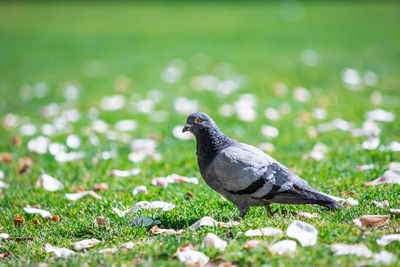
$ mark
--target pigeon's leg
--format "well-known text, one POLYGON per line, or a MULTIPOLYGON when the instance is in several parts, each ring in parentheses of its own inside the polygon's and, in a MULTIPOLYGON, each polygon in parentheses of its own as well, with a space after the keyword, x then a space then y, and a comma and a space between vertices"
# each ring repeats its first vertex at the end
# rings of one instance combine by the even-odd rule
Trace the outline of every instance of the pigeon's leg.
POLYGON ((264 206, 266 209, 268 216, 272 217, 274 214, 278 212, 278 210, 276 210, 273 212, 271 211, 270 206, 271 203, 265 203, 264 206))
POLYGON ((239 219, 245 218, 244 217, 247 213, 249 211, 249 207, 247 206, 245 207, 238 207, 240 213, 239 214, 239 219))

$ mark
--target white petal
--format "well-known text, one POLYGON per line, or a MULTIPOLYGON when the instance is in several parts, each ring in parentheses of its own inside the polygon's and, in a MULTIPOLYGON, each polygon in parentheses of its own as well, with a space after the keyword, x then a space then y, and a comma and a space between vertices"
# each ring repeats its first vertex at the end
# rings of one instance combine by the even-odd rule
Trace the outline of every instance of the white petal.
POLYGON ((377 240, 377 244, 380 246, 385 246, 394 241, 400 241, 400 234, 388 234, 390 235, 385 235, 381 237, 381 238, 377 240))
POLYGON ((349 245, 349 244, 336 243, 331 245, 331 249, 332 249, 336 256, 341 255, 355 255, 361 257, 366 257, 368 258, 373 256, 373 255, 372 251, 367 248, 364 244, 353 244, 349 245))
POLYGON ((118 250, 115 248, 108 248, 100 250, 99 249, 99 253, 102 254, 113 254, 117 252, 118 250))
POLYGON ((25 212, 32 214, 40 214, 43 218, 47 218, 52 216, 51 213, 45 210, 41 209, 26 207, 24 208, 25 212))
POLYGON ((294 238, 298 240, 302 246, 311 246, 315 244, 316 244, 318 236, 318 230, 313 226, 304 222, 300 221, 296 221, 292 222, 289 226, 286 231, 286 234, 290 237, 294 238))
POLYGON ((75 193, 65 194, 65 197, 70 200, 75 201, 80 199, 88 195, 89 195, 97 199, 101 199, 102 197, 98 195, 98 194, 93 191, 83 191, 85 192, 81 192, 75 193))
POLYGON ((112 209, 119 217, 123 217, 127 214, 129 213, 130 209, 129 209, 122 211, 116 208, 112 208, 112 209))
POLYGON ((279 255, 285 254, 292 253, 296 251, 296 249, 297 245, 295 241, 291 240, 283 240, 277 242, 270 247, 270 251, 276 253, 281 254, 279 255))
POLYGON ((139 169, 141 168, 133 168, 135 169, 127 170, 112 170, 111 173, 112 176, 123 177, 135 176, 139 174, 141 170, 139 169))
POLYGON ((203 241, 203 246, 208 246, 206 247, 218 249, 222 251, 224 251, 227 245, 227 242, 221 239, 216 235, 212 233, 208 233, 205 237, 203 241))
POLYGON ((48 253, 56 253, 54 254, 58 257, 67 257, 71 255, 75 254, 75 252, 69 249, 65 248, 61 248, 53 246, 48 243, 46 243, 45 247, 45 251, 48 253))
POLYGON ((115 129, 118 131, 133 131, 137 128, 137 124, 136 121, 132 120, 120 120, 122 121, 118 121, 115 125, 115 129))
POLYGON ((377 202, 379 201, 372 201, 372 202, 375 206, 383 208, 385 207, 389 207, 389 203, 386 199, 385 201, 377 202))
POLYGON ((248 241, 247 241, 244 246, 245 249, 249 249, 257 247, 261 245, 262 243, 262 242, 258 240, 253 239, 248 241))
POLYGON ((252 229, 245 232, 245 235, 250 237, 255 236, 270 236, 279 235, 283 233, 283 231, 278 228, 268 227, 260 229, 252 229))
POLYGON ((63 188, 63 184, 58 180, 54 178, 47 174, 42 174, 39 178, 36 184, 37 187, 42 186, 46 190, 52 192, 59 190, 63 188))
POLYGON ((130 241, 122 244, 121 243, 120 249, 126 251, 133 248, 134 247, 134 243, 130 241))
POLYGON ((377 253, 376 252, 373 256, 375 264, 376 263, 389 264, 395 261, 396 260, 396 256, 393 254, 384 250, 377 253))
POLYGON ((28 143, 28 150, 31 152, 40 154, 44 154, 48 151, 47 150, 49 143, 49 139, 45 137, 41 136, 39 136, 35 138, 30 140, 28 143))
POLYGON ((278 136, 279 134, 279 130, 276 128, 272 126, 267 125, 263 125, 261 129, 262 134, 267 138, 274 138, 278 136))
POLYGON ((384 172, 382 176, 379 178, 371 182, 366 183, 365 185, 369 186, 373 186, 381 184, 400 184, 400 168, 398 169, 388 170, 384 172))
POLYGON ((137 186, 134 188, 132 193, 134 194, 132 195, 136 195, 140 193, 147 194, 147 187, 143 185, 138 185, 140 186, 137 186))
POLYGON ((6 187, 10 186, 2 181, 0 181, 0 188, 8 188, 6 187))
POLYGON ((101 109, 108 111, 113 111, 121 109, 125 106, 126 101, 125 96, 121 95, 115 95, 111 96, 107 96, 102 98, 100 104, 101 109))
POLYGON ((6 233, 0 233, 0 239, 5 239, 9 238, 9 235, 6 233))
POLYGON ((208 256, 201 252, 193 250, 193 247, 190 245, 184 245, 186 246, 179 247, 177 252, 175 255, 177 256, 180 261, 188 265, 202 267, 206 265, 209 261, 210 260, 208 256))
POLYGON ((207 216, 205 217, 204 217, 199 220, 192 225, 191 224, 190 229, 196 229, 203 226, 214 226, 218 224, 218 222, 214 219, 211 217, 207 216))
POLYGON ((391 122, 394 120, 395 116, 393 112, 389 112, 381 109, 377 109, 370 111, 365 114, 366 119, 374 121, 378 121, 391 122))
POLYGON ((75 250, 80 250, 96 246, 97 244, 101 243, 101 241, 94 238, 90 239, 87 239, 76 242, 72 244, 75 250))
POLYGON ((67 146, 73 149, 79 148, 80 144, 81 146, 81 141, 79 137, 80 136, 74 135, 76 134, 72 134, 67 137, 66 142, 67 146))

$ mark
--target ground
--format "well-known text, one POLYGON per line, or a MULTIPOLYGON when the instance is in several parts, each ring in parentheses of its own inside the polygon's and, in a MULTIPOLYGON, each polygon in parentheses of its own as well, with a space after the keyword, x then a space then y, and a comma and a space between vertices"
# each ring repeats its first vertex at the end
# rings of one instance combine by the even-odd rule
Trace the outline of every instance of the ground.
MULTIPOLYGON (((337 130, 313 135, 313 129, 321 123, 341 118, 361 128, 366 111, 381 108, 393 112, 397 118, 392 122, 380 122, 382 145, 399 140, 400 118, 400 60, 399 3, 395 2, 311 2, 298 6, 286 6, 279 3, 136 3, 0 3, 0 117, 13 113, 38 126, 51 120, 40 115, 43 106, 53 102, 60 104, 61 109, 76 108, 81 112, 81 120, 72 124, 72 132, 81 137, 83 143, 78 150, 87 152, 86 158, 62 164, 55 161, 53 155, 29 153, 26 144, 33 137, 22 137, 22 146, 11 146, 9 139, 18 133, 18 129, 0 130, 0 152, 10 152, 13 158, 10 163, 0 163, 8 188, 3 188, 0 197, 0 233, 7 233, 12 237, 33 237, 33 242, 1 240, 0 253, 10 251, 11 259, 0 260, 0 264, 14 266, 45 262, 53 266, 101 265, 122 264, 177 266, 183 265, 173 255, 181 244, 190 243, 214 260, 224 260, 243 266, 305 266, 350 266, 366 260, 355 256, 334 256, 329 246, 334 243, 362 243, 375 252, 383 250, 375 243, 383 234, 399 232, 399 219, 393 215, 386 226, 375 229, 362 229, 353 225, 351 221, 365 214, 389 214, 389 210, 376 207, 370 202, 388 200, 391 208, 400 208, 399 185, 385 185, 366 187, 364 183, 379 177, 392 161, 400 161, 399 152, 362 149, 361 144, 366 138, 352 136, 350 132, 337 130), (243 250, 244 243, 249 239, 242 234, 245 230, 272 226, 285 230, 298 216, 277 214, 269 219, 264 208, 252 208, 239 225, 231 229, 208 227, 193 231, 187 230, 191 224, 207 215, 221 221, 233 220, 238 214, 235 206, 207 187, 202 178, 199 184, 173 184, 163 188, 151 185, 152 178, 178 173, 185 176, 201 178, 196 162, 195 141, 177 139, 172 134, 173 127, 185 124, 186 116, 175 111, 173 104, 178 95, 197 100, 201 110, 211 115, 226 134, 255 146, 269 140, 276 147, 271 155, 292 169, 317 189, 339 197, 344 190, 354 192, 360 204, 332 212, 316 206, 273 205, 274 208, 318 213, 319 217, 313 220, 300 219, 315 226, 319 231, 317 244, 311 248, 298 245, 297 252, 289 256, 280 256, 269 252, 268 245, 252 250, 243 250), (159 122, 149 120, 150 115, 134 113, 129 105, 118 111, 100 111, 99 118, 111 125, 122 119, 135 119, 139 127, 129 135, 133 138, 155 137, 159 143, 157 150, 163 157, 160 161, 148 159, 140 163, 132 163, 128 158, 130 143, 111 141, 99 134, 100 144, 93 148, 84 133, 90 122, 86 115, 91 107, 98 107, 102 96, 122 94, 130 101, 144 98, 151 88, 163 92, 162 101, 156 105, 156 110, 167 111, 167 116, 160 115, 159 122), (220 77, 233 72, 242 75, 247 80, 237 91, 226 97, 217 96, 214 92, 192 90, 192 77, 209 73, 220 77), (243 93, 253 94, 257 99, 257 118, 250 122, 241 121, 236 116, 224 117, 217 112, 221 104, 232 103, 243 93), (97 238, 103 242, 82 255, 58 259, 44 251, 45 244, 71 248, 71 243, 85 238, 97 238), (110 208, 130 207, 142 200, 163 200, 177 205, 172 211, 144 210, 120 219, 110 208), (377 84, 354 91, 346 88, 341 75, 346 68, 356 69, 361 75, 370 70, 378 76, 377 84), (139 215, 159 220, 161 228, 187 229, 178 235, 152 235, 148 228, 133 227, 129 224, 139 215), (89 189, 100 182, 109 183, 109 189, 98 193, 103 199, 84 198, 73 203, 63 195, 79 188, 89 189), (178 82, 170 84, 162 80, 161 73, 175 58, 186 64, 182 78, 178 82), (42 171, 58 179, 66 186, 61 191, 51 192, 34 186, 42 171), (201 247, 206 232, 212 232, 229 242, 224 252, 201 247), (61 217, 61 222, 47 221, 38 216, 25 213, 23 207, 37 205, 61 217), (277 121, 270 121, 262 115, 267 107, 279 108, 282 103, 290 104, 291 112, 277 121), (135 242, 134 249, 112 255, 98 254, 99 249, 118 246, 127 241, 135 242), (317 142, 327 145, 326 157, 319 161, 304 158, 317 142), (62 93, 67 84, 79 84, 80 96, 75 102, 66 103, 62 93), (109 172, 114 169, 128 169, 140 166, 141 174, 127 178, 110 177, 109 172), (30 173, 18 174, 18 157, 29 156, 35 160, 30 173), (318 54, 318 65, 306 66, 301 59, 301 53, 308 48, 318 54), (48 93, 44 98, 30 97, 29 87, 42 82, 47 85, 48 93), (297 102, 292 96, 295 87, 304 87, 312 94, 309 102, 297 102), (264 123, 279 128, 279 134, 275 139, 267 140, 260 131, 264 123), (92 158, 100 152, 112 148, 117 151, 117 157, 93 163, 92 158), (115 91, 115 81, 122 76, 132 81, 124 92, 115 91), (324 107, 328 114, 325 120, 319 121, 310 116, 315 107, 324 107), (283 82, 289 90, 288 96, 277 96, 273 89, 283 82), (97 227, 93 222, 98 215, 109 218, 109 227, 97 227), (132 189, 138 185, 147 185, 149 194, 132 195, 132 189), (375 168, 365 171, 356 171, 355 166, 374 163, 375 168), (13 219, 24 215, 25 221, 20 227, 14 226, 13 219), (33 224, 34 217, 43 222, 39 227, 33 224), (187 197, 190 191, 195 198, 187 197)), ((399 241, 386 246, 385 250, 398 255, 400 245, 399 241)), ((272 244, 286 236, 256 238, 272 244)), ((51 141, 65 142, 66 134, 51 136, 51 141)), ((399 257, 393 265, 400 264, 399 257)))

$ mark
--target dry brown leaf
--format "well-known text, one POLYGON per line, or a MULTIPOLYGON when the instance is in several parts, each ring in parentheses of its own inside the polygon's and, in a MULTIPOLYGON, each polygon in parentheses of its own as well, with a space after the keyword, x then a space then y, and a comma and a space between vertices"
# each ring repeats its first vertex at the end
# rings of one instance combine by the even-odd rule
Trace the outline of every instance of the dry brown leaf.
POLYGON ((14 224, 14 225, 19 226, 21 226, 24 221, 24 217, 23 216, 19 216, 21 217, 18 217, 13 220, 14 224))
POLYGON ((25 173, 30 173, 30 167, 34 162, 34 160, 32 158, 28 157, 22 157, 18 159, 18 162, 19 166, 18 171, 20 174, 25 173))
POLYGON ((56 215, 55 215, 51 217, 51 220, 54 221, 59 222, 60 221, 60 217, 56 215))
POLYGON ((378 227, 383 225, 389 221, 390 215, 364 215, 358 219, 353 220, 353 224, 354 224, 358 226, 374 227, 378 227))
POLYGON ((160 228, 156 225, 155 225, 150 229, 151 233, 155 234, 158 230, 160 228))
POLYGON ((103 216, 98 216, 96 219, 96 221, 99 226, 103 226, 104 225, 107 223, 107 219, 103 216))
POLYGON ((20 146, 22 144, 22 140, 21 137, 17 136, 15 136, 10 139, 10 144, 13 146, 20 146))
POLYGON ((3 152, 5 153, 0 153, 0 160, 4 163, 8 163, 12 161, 12 155, 11 153, 3 152))
POLYGON ((102 183, 98 184, 94 184, 93 186, 93 190, 104 191, 108 190, 109 186, 107 183, 102 183))
POLYGON ((196 196, 192 193, 188 191, 187 193, 186 193, 188 197, 193 198, 196 196))
POLYGON ((12 252, 8 251, 4 253, 0 253, 0 259, 11 259, 11 253, 12 252))

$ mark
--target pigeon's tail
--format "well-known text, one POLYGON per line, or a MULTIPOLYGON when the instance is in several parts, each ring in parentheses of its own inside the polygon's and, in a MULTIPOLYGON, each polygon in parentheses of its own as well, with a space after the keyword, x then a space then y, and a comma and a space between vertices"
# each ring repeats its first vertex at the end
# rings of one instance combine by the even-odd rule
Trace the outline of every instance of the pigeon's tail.
POLYGON ((342 205, 334 200, 332 200, 332 202, 327 204, 323 204, 320 206, 323 206, 331 210, 335 210, 340 208, 343 207, 342 205))
POLYGON ((294 185, 294 189, 283 192, 278 192, 273 195, 270 199, 272 202, 284 204, 316 204, 327 208, 333 210, 343 207, 338 202, 328 195, 321 192, 316 191, 311 188, 304 189, 294 185))

